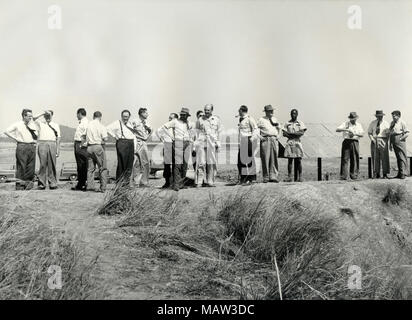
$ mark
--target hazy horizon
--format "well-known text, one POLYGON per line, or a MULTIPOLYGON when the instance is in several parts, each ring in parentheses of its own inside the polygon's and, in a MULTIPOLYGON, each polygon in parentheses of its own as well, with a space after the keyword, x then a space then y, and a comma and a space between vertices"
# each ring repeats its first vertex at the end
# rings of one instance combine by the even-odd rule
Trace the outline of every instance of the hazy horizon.
POLYGON ((395 109, 401 110, 406 121, 412 125, 412 114, 408 106, 412 100, 412 76, 410 70, 412 66, 412 1, 233 1, 161 0, 149 1, 79 0, 50 2, 41 0, 35 2, 0 0, 0 67, 0 131, 19 119, 22 107, 31 107, 36 115, 46 109, 53 108, 56 122, 72 127, 76 126, 76 108, 85 107, 90 117, 95 110, 103 112, 103 123, 108 124, 117 119, 122 109, 129 108, 136 117, 139 106, 149 107, 151 125, 158 127, 166 121, 169 113, 179 111, 182 106, 190 107, 193 122, 195 113, 207 103, 214 103, 216 115, 220 116, 226 129, 235 128, 238 120, 234 117, 240 104, 248 105, 251 116, 261 117, 264 104, 271 104, 277 108, 275 115, 281 122, 288 121, 291 107, 299 109, 301 120, 308 123, 339 123, 345 121, 350 111, 358 111, 361 123, 370 123, 376 109, 383 109, 390 121, 390 112, 395 109), (350 30, 347 26, 348 6, 358 4, 362 10, 362 30, 350 30), (62 10, 62 30, 48 30, 48 6, 58 4, 62 10))

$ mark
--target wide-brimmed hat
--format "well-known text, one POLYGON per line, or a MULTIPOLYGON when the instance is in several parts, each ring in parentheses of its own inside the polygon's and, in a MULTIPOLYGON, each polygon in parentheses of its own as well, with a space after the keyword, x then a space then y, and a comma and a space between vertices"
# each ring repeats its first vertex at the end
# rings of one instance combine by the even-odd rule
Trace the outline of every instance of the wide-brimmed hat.
POLYGON ((270 111, 274 111, 274 107, 273 109, 272 105, 268 105, 264 106, 264 112, 270 111))
POLYGON ((376 116, 384 116, 385 114, 384 115, 383 110, 376 110, 375 115, 376 116))
POLYGON ((350 112, 349 116, 347 117, 350 119, 357 119, 358 117, 358 116, 356 112, 350 112))
POLYGON ((180 112, 180 114, 184 113, 188 115, 189 116, 191 116, 190 113, 189 109, 184 107, 183 107, 180 112))

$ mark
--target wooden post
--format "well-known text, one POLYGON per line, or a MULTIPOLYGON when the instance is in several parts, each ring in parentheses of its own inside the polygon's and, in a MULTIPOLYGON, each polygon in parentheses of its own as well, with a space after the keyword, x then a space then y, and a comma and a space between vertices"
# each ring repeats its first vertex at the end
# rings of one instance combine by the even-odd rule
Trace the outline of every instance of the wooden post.
POLYGON ((371 179, 372 177, 372 158, 370 157, 368 157, 368 178, 371 179))
POLYGON ((322 181, 322 158, 318 157, 317 159, 318 175, 318 181, 322 181))
POLYGON ((294 180, 296 183, 297 179, 297 164, 296 159, 293 160, 294 166, 294 180))
POLYGON ((409 157, 410 165, 409 175, 412 176, 412 157, 409 157))

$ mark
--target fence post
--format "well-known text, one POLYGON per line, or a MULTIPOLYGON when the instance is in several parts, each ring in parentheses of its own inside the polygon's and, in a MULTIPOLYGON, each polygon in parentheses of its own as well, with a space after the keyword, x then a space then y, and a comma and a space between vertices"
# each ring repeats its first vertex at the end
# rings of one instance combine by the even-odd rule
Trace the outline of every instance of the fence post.
POLYGON ((317 159, 318 175, 318 181, 322 181, 322 158, 318 157, 317 159))
POLYGON ((371 157, 368 157, 368 178, 371 179, 372 177, 372 161, 371 157))
POLYGON ((412 176, 412 157, 409 157, 410 166, 409 175, 412 176))

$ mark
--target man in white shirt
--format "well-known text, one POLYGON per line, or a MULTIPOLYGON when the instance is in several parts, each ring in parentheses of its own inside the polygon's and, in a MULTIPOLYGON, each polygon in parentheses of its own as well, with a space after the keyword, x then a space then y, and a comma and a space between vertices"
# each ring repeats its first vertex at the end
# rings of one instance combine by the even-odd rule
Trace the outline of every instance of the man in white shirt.
POLYGON ((166 130, 173 129, 172 163, 172 171, 173 181, 171 185, 172 189, 176 191, 184 187, 184 178, 185 180, 188 165, 188 161, 191 155, 191 150, 190 146, 191 140, 191 130, 192 128, 187 118, 190 117, 190 112, 188 108, 183 107, 181 110, 179 119, 173 119, 162 126, 160 130, 166 130))
POLYGON ((121 113, 121 120, 116 121, 108 126, 107 129, 108 133, 116 139, 117 162, 116 179, 118 183, 122 179, 126 185, 131 183, 131 176, 133 168, 134 158, 134 150, 135 146, 134 144, 135 136, 133 132, 133 127, 130 121, 129 121, 131 114, 129 110, 123 110, 121 113))
POLYGON ((87 178, 87 190, 105 192, 106 190, 108 177, 106 155, 104 146, 106 141, 108 140, 108 136, 107 129, 103 126, 101 122, 102 116, 101 112, 97 111, 93 115, 93 120, 89 122, 86 132, 87 151, 89 155, 87 178), (95 190, 95 185, 94 180, 96 165, 99 171, 100 186, 100 190, 95 190))
POLYGON ((147 141, 152 133, 152 129, 147 120, 149 115, 147 109, 148 108, 139 108, 138 112, 139 118, 131 121, 133 126, 133 130, 135 135, 135 158, 133 170, 133 179, 136 186, 141 187, 147 187, 150 171, 150 162, 147 141))
POLYGON ((220 145, 220 134, 222 130, 221 121, 219 117, 213 114, 213 104, 207 104, 204 108, 204 115, 199 117, 196 123, 196 129, 197 135, 195 144, 196 146, 196 166, 195 183, 199 188, 203 183, 208 187, 215 187, 215 181, 217 173, 217 158, 220 145))
POLYGON ((248 115, 248 106, 242 105, 239 109, 239 122, 238 126, 239 134, 239 143, 238 162, 237 164, 239 176, 239 184, 246 185, 256 182, 256 163, 255 158, 257 150, 257 141, 259 138, 259 130, 255 119, 248 115))
POLYGON ((77 117, 79 124, 76 129, 74 137, 74 149, 75 157, 77 165, 77 179, 78 181, 76 187, 72 188, 72 190, 79 191, 86 191, 87 174, 88 164, 88 160, 89 156, 87 152, 86 133, 87 128, 88 124, 88 120, 86 117, 86 110, 83 108, 79 108, 77 111, 77 117))
MULTIPOLYGON (((168 188, 173 185, 172 164, 172 153, 174 137, 174 128, 165 129, 164 127, 160 127, 156 132, 156 134, 160 140, 163 144, 163 159, 164 165, 163 176, 165 179, 165 183, 161 188, 168 188)), ((177 113, 171 113, 169 116, 169 122, 179 117, 177 113)))
POLYGON ((387 179, 390 171, 389 154, 388 142, 389 134, 389 124, 387 121, 383 120, 384 114, 382 110, 377 110, 375 114, 376 119, 371 122, 368 128, 368 135, 371 141, 371 153, 373 172, 373 178, 380 178, 380 173, 381 165, 382 163, 382 168, 383 178, 387 179))
POLYGON ((46 182, 48 181, 50 190, 57 189, 56 159, 59 155, 60 149, 60 141, 61 137, 60 128, 58 124, 52 121, 53 114, 53 110, 49 110, 34 119, 39 133, 38 140, 38 154, 40 162, 40 168, 38 174, 38 189, 43 190, 46 188, 46 182))
POLYGON ((398 110, 391 112, 393 120, 390 125, 389 129, 390 141, 389 145, 390 151, 394 151, 397 160, 398 172, 395 178, 404 179, 406 175, 407 169, 406 170, 407 162, 407 155, 406 140, 409 135, 409 130, 405 122, 401 118, 401 112, 398 110))
POLYGON ((280 125, 277 120, 273 115, 274 110, 271 105, 267 105, 263 108, 266 115, 258 120, 257 125, 260 130, 260 155, 262 164, 263 182, 265 183, 269 181, 272 182, 278 182, 278 138, 280 134, 280 125))
POLYGON ((33 182, 35 175, 36 148, 36 144, 38 137, 38 133, 33 121, 33 115, 31 109, 23 109, 22 114, 22 121, 15 123, 5 130, 5 134, 17 143, 16 152, 16 190, 29 190, 33 188, 33 182))
POLYGON ((356 112, 350 112, 349 120, 341 124, 336 130, 336 132, 342 132, 344 140, 342 144, 341 163, 341 171, 340 169, 341 180, 348 180, 348 163, 350 163, 350 169, 349 167, 350 175, 351 179, 356 180, 359 174, 359 138, 363 137, 364 132, 361 124, 357 122, 358 116, 356 112))

